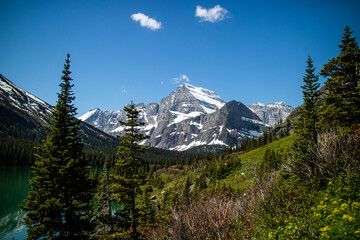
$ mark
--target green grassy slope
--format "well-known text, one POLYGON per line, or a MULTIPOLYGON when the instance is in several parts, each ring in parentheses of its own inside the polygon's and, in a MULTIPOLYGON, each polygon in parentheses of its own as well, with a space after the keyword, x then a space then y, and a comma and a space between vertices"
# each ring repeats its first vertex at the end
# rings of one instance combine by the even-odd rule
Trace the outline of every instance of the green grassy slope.
POLYGON ((290 151, 293 143, 295 139, 295 134, 288 136, 280 139, 271 143, 254 150, 239 156, 243 163, 248 162, 254 164, 259 164, 263 158, 264 155, 267 149, 273 150, 283 155, 283 156, 288 155, 290 151))
POLYGON ((236 168, 230 172, 228 176, 224 179, 219 181, 219 183, 224 185, 229 186, 236 191, 244 192, 250 187, 252 186, 254 180, 253 177, 253 170, 263 162, 264 157, 265 153, 268 149, 273 150, 277 153, 281 155, 282 161, 285 161, 290 154, 291 148, 295 139, 295 134, 285 137, 256 149, 236 157, 240 160, 241 164, 236 168))
POLYGON ((153 194, 162 198, 166 191, 170 191, 177 195, 181 195, 186 178, 189 178, 192 183, 195 186, 203 174, 204 176, 205 174, 207 190, 216 187, 229 187, 236 192, 243 192, 253 185, 253 169, 262 163, 264 155, 267 149, 273 150, 281 155, 281 157, 285 160, 290 152, 296 135, 291 135, 263 146, 254 150, 241 155, 232 155, 219 157, 219 159, 214 159, 195 166, 190 167, 180 170, 176 168, 170 168, 167 170, 164 169, 156 174, 156 181, 161 182, 154 190, 153 194), (223 176, 218 175, 212 179, 209 172, 209 168, 214 168, 223 174, 223 176))

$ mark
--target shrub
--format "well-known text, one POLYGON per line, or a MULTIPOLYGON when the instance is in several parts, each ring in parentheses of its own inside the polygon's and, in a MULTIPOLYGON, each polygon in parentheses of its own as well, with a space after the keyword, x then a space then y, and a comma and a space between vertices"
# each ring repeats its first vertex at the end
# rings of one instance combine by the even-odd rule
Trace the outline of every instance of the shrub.
POLYGON ((310 159, 299 164, 291 166, 293 172, 303 180, 307 182, 317 182, 318 186, 322 187, 326 187, 329 178, 336 178, 343 173, 347 175, 351 172, 359 172, 360 168, 359 163, 360 158, 359 147, 359 142, 356 135, 347 133, 341 131, 337 132, 333 129, 331 129, 326 132, 319 134, 317 144, 310 149, 310 159))
POLYGON ((222 195, 218 195, 208 198, 203 195, 197 201, 183 202, 172 208, 172 225, 170 229, 170 234, 173 239, 244 239, 252 232, 255 206, 251 200, 250 202, 251 196, 245 196, 237 198, 231 198, 230 196, 222 195))
POLYGON ((312 198, 312 194, 305 189, 297 177, 293 175, 285 173, 281 173, 278 175, 273 177, 273 179, 264 179, 263 188, 263 197, 257 200, 258 204, 257 204, 254 235, 260 239, 311 239, 314 235, 311 229, 310 208, 313 201, 312 198))

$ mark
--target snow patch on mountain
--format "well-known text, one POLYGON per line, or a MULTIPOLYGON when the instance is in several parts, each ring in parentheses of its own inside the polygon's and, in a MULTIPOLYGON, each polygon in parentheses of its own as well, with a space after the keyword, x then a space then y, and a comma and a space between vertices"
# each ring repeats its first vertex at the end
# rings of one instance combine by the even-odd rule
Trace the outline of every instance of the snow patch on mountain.
POLYGON ((80 120, 85 121, 92 115, 97 111, 101 111, 100 109, 96 108, 94 109, 93 109, 83 115, 78 118, 80 120))
POLYGON ((264 122, 257 120, 244 117, 240 118, 244 121, 252 122, 255 123, 264 125, 269 126, 269 125, 264 123, 264 122))
POLYGON ((287 117, 294 109, 292 106, 284 102, 276 102, 265 105, 267 104, 259 103, 254 103, 250 105, 246 106, 250 109, 265 123, 271 126, 274 126, 281 121, 285 121, 287 117))
POLYGON ((125 127, 121 126, 117 127, 117 128, 113 130, 112 129, 110 133, 119 133, 124 131, 125 129, 125 127))
POLYGON ((187 114, 186 114, 179 112, 175 111, 171 111, 169 112, 175 116, 175 119, 167 126, 170 126, 176 123, 178 123, 190 118, 193 118, 203 114, 202 112, 191 112, 187 114))
MULTIPOLYGON (((200 87, 196 87, 186 83, 184 85, 190 92, 195 98, 202 102, 204 102, 211 105, 216 106, 216 108, 220 109, 221 107, 225 105, 225 103, 217 94, 212 91, 200 87)), ((202 106, 204 110, 207 114, 211 113, 215 111, 214 108, 209 108, 205 106, 202 106)))
POLYGON ((177 146, 170 148, 169 149, 169 150, 184 151, 192 148, 195 147, 203 145, 204 145, 208 144, 204 141, 194 141, 189 144, 186 144, 177 146))
POLYGON ((2 75, 0 73, 0 98, 4 101, 8 101, 8 104, 10 104, 14 107, 21 110, 26 112, 32 116, 36 117, 45 123, 46 123, 45 119, 47 119, 51 116, 51 112, 55 109, 50 105, 39 98, 35 96, 20 88, 13 83, 2 75))
POLYGON ((226 144, 222 141, 218 139, 213 139, 212 141, 207 144, 210 145, 218 145, 229 146, 226 144))

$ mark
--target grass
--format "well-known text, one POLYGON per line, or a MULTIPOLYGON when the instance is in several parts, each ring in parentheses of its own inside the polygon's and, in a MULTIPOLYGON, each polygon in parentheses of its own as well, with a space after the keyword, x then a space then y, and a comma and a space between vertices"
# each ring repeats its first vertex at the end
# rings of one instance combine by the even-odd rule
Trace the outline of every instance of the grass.
MULTIPOLYGON (((229 186, 236 191, 240 192, 244 192, 252 186, 254 180, 253 177, 252 167, 256 167, 256 166, 261 164, 265 153, 267 149, 273 150, 278 153, 281 153, 284 159, 290 153, 292 145, 295 140, 295 135, 290 135, 254 150, 241 155, 236 156, 232 157, 235 158, 240 159, 242 164, 234 169, 223 179, 216 181, 216 184, 221 185, 229 186)), ((164 187, 160 189, 155 189, 153 194, 157 194, 161 196, 164 190, 175 189, 180 195, 187 176, 194 180, 197 175, 201 173, 201 168, 187 168, 175 174, 167 172, 160 175, 164 183, 164 187)))
POLYGON ((249 163, 255 165, 257 165, 261 163, 264 155, 267 149, 280 153, 285 156, 289 154, 291 150, 291 148, 295 140, 295 134, 288 136, 280 139, 271 143, 254 150, 246 153, 242 155, 238 156, 242 161, 244 163, 249 163))
POLYGON ((253 174, 251 168, 261 164, 264 156, 267 149, 272 150, 280 154, 285 158, 289 155, 293 144, 295 140, 295 134, 285 137, 256 149, 241 155, 235 157, 241 159, 242 166, 234 170, 224 179, 219 182, 220 184, 224 184, 228 186, 231 186, 234 190, 242 192, 246 191, 250 187, 252 186, 253 180, 253 174))

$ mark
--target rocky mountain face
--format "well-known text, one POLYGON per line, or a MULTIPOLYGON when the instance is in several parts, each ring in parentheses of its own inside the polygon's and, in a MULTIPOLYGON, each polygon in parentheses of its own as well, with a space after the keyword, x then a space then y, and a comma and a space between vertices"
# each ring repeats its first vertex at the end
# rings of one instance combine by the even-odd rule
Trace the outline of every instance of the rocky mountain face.
MULTIPOLYGON (((39 140, 47 135, 43 126, 49 124, 49 120, 54 107, 49 104, 17 86, 9 80, 0 74, 0 136, 2 137, 29 138, 31 139, 26 139, 32 141, 35 139, 39 140)), ((119 140, 111 136, 89 124, 82 122, 80 125, 80 135, 84 142, 85 146, 93 149, 99 147, 119 144, 119 140)))
POLYGON ((0 100, 2 104, 8 107, 12 107, 18 110, 23 111, 32 116, 44 124, 47 123, 53 109, 52 106, 33 95, 18 87, 9 80, 0 74, 0 100))
MULTIPOLYGON (((269 127, 252 111, 246 106, 240 102, 233 101, 226 103, 215 93, 209 90, 187 84, 183 84, 168 96, 162 99, 160 103, 138 104, 137 109, 141 110, 139 118, 145 125, 142 130, 151 137, 141 143, 149 146, 172 150, 184 151, 194 147, 203 146, 226 147, 241 143, 245 138, 252 137, 257 137, 269 127)), ((124 110, 116 111, 102 111, 99 109, 93 109, 79 118, 84 121, 93 125, 106 132, 115 135, 121 135, 123 130, 118 121, 127 119, 124 110)))
POLYGON ((274 103, 271 103, 266 105, 262 103, 254 103, 250 105, 246 106, 249 108, 265 123, 273 127, 276 123, 277 124, 282 121, 285 121, 288 116, 294 109, 293 107, 288 104, 284 102, 278 102, 274 103))

